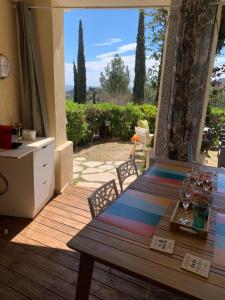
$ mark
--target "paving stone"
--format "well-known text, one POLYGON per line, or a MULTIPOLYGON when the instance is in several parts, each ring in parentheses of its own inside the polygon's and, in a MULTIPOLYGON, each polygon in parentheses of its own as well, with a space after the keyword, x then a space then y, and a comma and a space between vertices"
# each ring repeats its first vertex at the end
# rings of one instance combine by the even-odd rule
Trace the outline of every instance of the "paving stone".
POLYGON ((95 161, 87 161, 89 162, 84 162, 83 165, 90 168, 93 167, 97 167, 104 164, 103 162, 95 161))
POLYGON ((100 187, 103 183, 95 182, 84 182, 80 181, 82 182, 78 182, 77 181, 76 186, 85 187, 92 187, 96 188, 100 187))
POLYGON ((133 175, 131 176, 127 178, 126 178, 124 182, 126 183, 124 184, 128 184, 132 183, 136 178, 137 180, 137 176, 135 175, 133 175))
POLYGON ((80 175, 81 174, 73 174, 73 179, 77 179, 80 175))
POLYGON ((73 160, 73 166, 83 165, 81 164, 84 162, 81 161, 73 160))
POLYGON ((116 177, 112 174, 107 172, 103 173, 91 174, 83 175, 82 173, 82 178, 84 181, 93 182, 103 182, 101 183, 107 182, 115 178, 116 177))
POLYGON ((74 166, 73 168, 73 172, 76 173, 77 173, 81 172, 84 168, 81 166, 74 166))
POLYGON ((115 176, 117 176, 117 172, 115 168, 109 172, 115 176))
POLYGON ((82 173, 83 174, 90 174, 97 173, 101 173, 104 171, 102 169, 96 168, 87 168, 83 170, 82 173))
POLYGON ((104 171, 108 170, 111 170, 115 168, 115 166, 111 165, 102 165, 97 168, 104 171))
POLYGON ((82 157, 75 157, 75 160, 78 161, 86 161, 86 158, 82 157))
POLYGON ((125 162, 126 161, 118 161, 114 162, 114 164, 115 166, 119 166, 121 164, 125 162))

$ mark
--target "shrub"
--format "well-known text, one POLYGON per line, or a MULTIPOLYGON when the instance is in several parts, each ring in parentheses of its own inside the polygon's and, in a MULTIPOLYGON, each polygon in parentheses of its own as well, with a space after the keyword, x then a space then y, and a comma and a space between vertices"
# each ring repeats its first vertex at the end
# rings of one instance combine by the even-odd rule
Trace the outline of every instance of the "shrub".
POLYGON ((154 126, 156 114, 156 108, 152 105, 138 105, 130 103, 125 106, 121 106, 111 103, 90 104, 86 105, 74 103, 73 101, 68 100, 66 104, 67 118, 68 123, 67 126, 67 133, 68 139, 73 141, 75 146, 76 145, 89 142, 93 139, 94 135, 98 135, 101 137, 113 137, 120 138, 124 140, 129 140, 133 134, 135 126, 137 126, 137 121, 141 119, 147 119, 151 130, 154 131, 154 126), (106 126, 108 122, 111 126, 106 126))
POLYGON ((88 124, 86 121, 84 112, 85 110, 85 105, 75 103, 72 101, 68 100, 66 103, 66 108, 67 126, 67 134, 68 140, 69 140, 73 141, 74 145, 75 146, 79 144, 87 142, 88 138, 90 134, 88 128, 88 124))
MULTIPOLYGON (((66 102, 67 126, 67 137, 74 142, 74 146, 92 141, 95 134, 101 137, 111 137, 120 138, 124 140, 129 140, 133 134, 138 120, 147 119, 151 134, 154 133, 157 110, 156 106, 148 104, 138 105, 130 103, 124 106, 120 106, 112 103, 86 104, 88 105, 74 103, 73 101, 69 100, 66 102), (106 121, 110 121, 110 127, 106 126, 106 121)), ((208 106, 205 126, 212 128, 212 147, 217 148, 221 128, 225 128, 225 110, 208 106)))
POLYGON ((134 132, 135 126, 137 126, 137 121, 144 118, 144 116, 141 110, 139 105, 129 103, 129 104, 123 107, 122 106, 121 117, 121 121, 120 119, 121 125, 119 133, 118 131, 120 139, 128 140, 131 138, 134 132))
POLYGON ((206 122, 206 126, 211 128, 212 130, 212 148, 216 148, 218 145, 220 135, 221 131, 221 128, 225 128, 225 110, 223 109, 212 107, 209 106, 207 111, 206 122))
POLYGON ((149 131, 152 133, 154 133, 155 129, 155 122, 157 114, 157 107, 153 105, 145 104, 144 104, 140 106, 140 108, 142 111, 144 115, 144 120, 145 118, 148 122, 149 126, 149 131))

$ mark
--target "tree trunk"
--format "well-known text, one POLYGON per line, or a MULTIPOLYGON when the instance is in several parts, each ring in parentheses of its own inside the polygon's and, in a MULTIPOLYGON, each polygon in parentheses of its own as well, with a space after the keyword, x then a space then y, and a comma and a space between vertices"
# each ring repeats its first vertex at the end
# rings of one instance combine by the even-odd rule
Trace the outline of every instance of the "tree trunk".
POLYGON ((181 8, 178 22, 177 33, 176 62, 174 69, 169 105, 168 122, 167 127, 165 155, 171 159, 186 161, 190 161, 195 159, 196 148, 198 135, 201 119, 204 103, 205 91, 207 84, 212 38, 217 9, 218 5, 212 0, 182 0, 181 8))

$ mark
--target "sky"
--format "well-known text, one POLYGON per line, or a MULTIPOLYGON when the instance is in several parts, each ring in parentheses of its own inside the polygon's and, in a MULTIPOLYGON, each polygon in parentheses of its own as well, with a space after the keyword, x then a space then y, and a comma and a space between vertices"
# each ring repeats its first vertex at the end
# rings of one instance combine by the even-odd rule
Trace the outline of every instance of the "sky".
MULTIPOLYGON (((129 68, 131 77, 131 85, 132 85, 134 74, 135 54, 139 12, 138 9, 73 9, 73 10, 65 12, 64 21, 65 68, 65 85, 73 85, 73 61, 77 61, 78 32, 79 20, 82 20, 84 40, 84 48, 86 63, 87 86, 99 86, 99 75, 117 52, 122 58, 125 64, 129 68)), ((225 63, 225 54, 216 59, 216 64, 220 65, 225 63)), ((155 64, 155 61, 148 59, 146 61, 146 67, 148 68, 155 64)))
MULTIPOLYGON (((79 20, 82 19, 84 39, 84 48, 86 63, 87 86, 99 86, 99 80, 100 74, 116 53, 121 56, 125 64, 129 68, 132 82, 134 75, 135 54, 139 12, 138 9, 95 9, 97 10, 91 9, 76 9, 65 13, 64 23, 65 22, 64 30, 65 46, 65 77, 66 85, 73 85, 73 61, 77 61, 78 32, 79 20)), ((151 66, 155 62, 148 60, 146 63, 147 67, 151 66)))

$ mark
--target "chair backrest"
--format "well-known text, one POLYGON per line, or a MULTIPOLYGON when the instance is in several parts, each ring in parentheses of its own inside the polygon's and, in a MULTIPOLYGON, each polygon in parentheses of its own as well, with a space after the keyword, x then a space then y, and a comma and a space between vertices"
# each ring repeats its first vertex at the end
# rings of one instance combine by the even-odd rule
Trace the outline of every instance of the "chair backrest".
POLYGON ((120 186, 121 190, 122 192, 123 190, 123 184, 126 178, 131 177, 129 176, 136 175, 138 178, 138 172, 136 164, 134 159, 131 159, 123 163, 116 168, 117 173, 120 186))
POLYGON ((143 144, 144 145, 148 144, 147 143, 147 140, 149 136, 149 134, 148 130, 140 127, 135 127, 135 132, 137 136, 138 136, 140 140, 139 143, 143 144))
POLYGON ((137 123, 138 127, 143 128, 148 130, 149 133, 149 128, 148 121, 146 120, 139 120, 137 123))
POLYGON ((103 211, 113 202, 115 201, 118 196, 118 192, 115 180, 114 179, 104 184, 98 188, 88 197, 88 201, 90 210, 92 217, 93 218, 100 214, 103 211))

